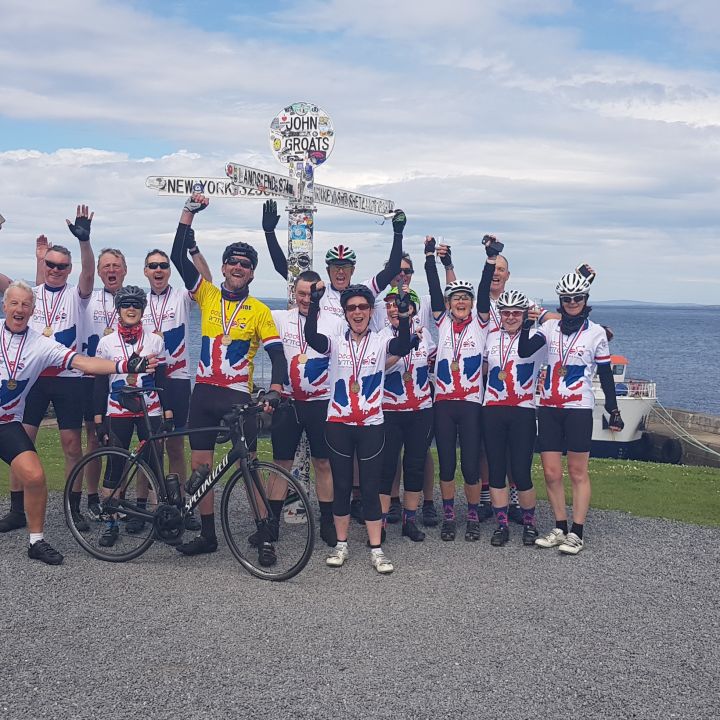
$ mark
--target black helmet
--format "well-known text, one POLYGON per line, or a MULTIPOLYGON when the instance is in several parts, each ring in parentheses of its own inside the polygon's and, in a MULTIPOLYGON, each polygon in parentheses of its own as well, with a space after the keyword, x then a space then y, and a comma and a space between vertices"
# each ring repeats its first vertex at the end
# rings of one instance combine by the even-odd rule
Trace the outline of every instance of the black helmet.
POLYGON ((226 247, 223 253, 222 260, 224 265, 228 259, 234 256, 240 256, 248 258, 252 263, 254 270, 258 264, 258 256, 256 251, 253 246, 243 242, 238 242, 230 244, 226 247))
POLYGON ((147 303, 147 296, 145 291, 141 287, 130 285, 119 288, 114 296, 114 305, 116 309, 119 309, 121 303, 129 300, 133 300, 141 302, 143 311, 146 309, 147 303))
POLYGON ((340 298, 340 302, 343 310, 344 310, 349 300, 353 297, 359 296, 365 298, 372 308, 375 302, 375 297, 371 290, 366 285, 358 284, 348 286, 345 290, 342 291, 340 298))

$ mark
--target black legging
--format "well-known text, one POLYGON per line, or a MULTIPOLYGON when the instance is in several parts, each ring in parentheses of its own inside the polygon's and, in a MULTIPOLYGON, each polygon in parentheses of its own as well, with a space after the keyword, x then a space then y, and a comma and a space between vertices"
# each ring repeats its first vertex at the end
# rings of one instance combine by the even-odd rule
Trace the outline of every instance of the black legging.
POLYGON ((536 417, 534 408, 510 406, 490 405, 483 408, 483 425, 486 453, 489 469, 489 483, 492 488, 501 489, 506 486, 506 480, 508 457, 513 481, 519 491, 530 490, 533 486, 531 478, 532 459, 536 436, 536 417))
MULTIPOLYGON (((143 418, 129 417, 108 418, 110 433, 110 445, 129 449, 133 433, 137 431, 138 440, 146 440, 149 436, 145 427, 143 418)), ((105 476, 103 480, 103 487, 110 489, 118 488, 126 463, 114 461, 110 457, 105 469, 105 476)), ((161 423, 161 416, 153 416, 149 418, 152 431, 155 432, 161 423)), ((158 455, 162 460, 162 446, 158 441, 158 455)))
POLYGON ((424 479, 424 469, 427 452, 431 441, 433 424, 433 408, 414 411, 384 411, 385 433, 385 448, 383 452, 382 477, 380 493, 384 495, 390 495, 396 472, 400 452, 404 447, 403 458, 403 482, 405 491, 418 492, 423 489, 424 479))
POLYGON ((461 460, 461 469, 465 484, 474 485, 478 483, 480 468, 480 439, 482 435, 481 414, 481 407, 478 403, 462 400, 438 400, 434 406, 434 430, 439 462, 440 480, 449 481, 454 479, 457 461, 457 442, 459 437, 461 460))
POLYGON ((325 435, 329 451, 329 458, 333 479, 334 496, 333 505, 333 514, 340 517, 349 515, 353 480, 354 458, 358 458, 360 489, 365 520, 372 521, 381 519, 381 508, 379 496, 382 467, 382 455, 385 434, 384 425, 355 426, 336 422, 326 422, 325 435))

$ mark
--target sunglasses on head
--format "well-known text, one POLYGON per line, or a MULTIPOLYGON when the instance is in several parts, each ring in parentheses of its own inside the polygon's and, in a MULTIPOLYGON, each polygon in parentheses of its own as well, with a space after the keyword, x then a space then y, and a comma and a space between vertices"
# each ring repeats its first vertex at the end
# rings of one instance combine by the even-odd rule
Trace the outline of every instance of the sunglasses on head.
POLYGON ((170 268, 170 263, 166 261, 162 261, 158 262, 149 262, 146 266, 148 269, 155 270, 159 269, 166 270, 170 268))
POLYGON ((141 301, 137 300, 126 300, 120 302, 119 307, 121 309, 129 309, 129 308, 141 310, 143 309, 143 305, 141 301))
POLYGON ((347 304, 345 308, 345 312, 365 311, 370 309, 370 305, 366 302, 362 302, 364 303, 347 304))
POLYGON ((573 302, 575 303, 579 303, 585 300, 587 296, 584 294, 579 294, 577 295, 563 295, 559 298, 561 303, 569 303, 573 302))
POLYGON ((252 262, 248 259, 243 257, 229 257, 225 262, 225 264, 232 266, 240 265, 243 269, 251 269, 253 266, 252 262))
POLYGON ((43 261, 49 269, 56 269, 61 271, 65 271, 70 267, 70 263, 58 263, 47 260, 43 261))

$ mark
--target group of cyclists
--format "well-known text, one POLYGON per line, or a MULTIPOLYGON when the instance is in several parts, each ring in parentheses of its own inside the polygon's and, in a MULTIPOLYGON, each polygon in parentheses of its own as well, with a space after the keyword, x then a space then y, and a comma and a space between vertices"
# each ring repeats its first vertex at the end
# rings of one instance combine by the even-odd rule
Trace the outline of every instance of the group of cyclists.
MULTIPOLYGON (((326 565, 339 568, 349 559, 348 535, 352 518, 366 526, 371 565, 382 575, 395 569, 383 548, 388 523, 401 523, 401 535, 416 543, 426 539, 421 527, 439 526, 442 541, 456 540, 455 479, 458 450, 467 506, 463 539, 479 541, 482 521, 495 519, 490 544, 499 548, 510 541, 510 521, 522 525, 522 543, 575 555, 584 548, 583 528, 590 501, 589 458, 594 400, 592 380, 597 369, 612 430, 621 430, 606 330, 590 320, 589 291, 595 272, 585 265, 559 279, 557 312, 537 307, 521 292, 505 288, 511 275, 503 244, 488 234, 483 240, 485 261, 478 286, 456 276, 450 247, 427 236, 423 247, 429 295, 420 297, 412 287, 414 260, 402 247, 406 215, 397 210, 392 218, 393 240, 386 266, 362 284, 354 280, 357 255, 348 245, 336 245, 325 254, 326 278, 309 269, 294 278, 294 308, 272 311, 249 293, 259 263, 256 248, 242 241, 227 245, 222 256, 222 282, 217 285, 194 237, 193 220, 210 202, 200 193, 185 202, 170 253, 154 248, 145 256, 144 271, 151 292, 124 283, 128 268, 122 250, 104 247, 97 256, 97 273, 103 288, 94 291, 95 258, 90 241, 93 214, 82 204, 67 228, 78 239, 81 269, 77 285, 67 284, 73 268, 71 251, 40 236, 36 242, 36 286, 0 274, 5 318, 0 337, 0 458, 10 466, 10 511, 0 519, 0 533, 28 527, 29 557, 57 566, 64 558, 43 536, 47 492, 44 472, 34 444, 42 418, 53 402, 67 474, 81 458, 83 425, 87 452, 105 443, 129 448, 134 431, 142 441, 148 431, 137 408, 122 402, 121 387, 144 387, 152 430, 215 428, 235 404, 251 401, 254 359, 261 344, 272 364, 270 389, 291 400, 272 412, 271 440, 274 463, 290 469, 303 432, 308 439, 320 514, 320 536, 329 548, 326 565), (556 526, 543 535, 537 530, 531 464, 537 442, 556 526), (200 356, 193 386, 188 365, 189 319, 193 301, 201 314, 200 356), (572 486, 572 525, 568 525, 563 480, 563 452, 572 486), (433 437, 437 448, 441 518, 435 506, 435 470, 430 448, 433 437), (170 284, 172 264, 178 271, 183 287, 170 284), (444 289, 438 273, 438 259, 444 270, 444 289)), ((73 523, 81 532, 102 519, 102 499, 119 482, 89 465, 69 496, 73 523)), ((185 529, 200 533, 175 549, 188 556, 217 551, 213 496, 209 492, 199 504, 199 517, 187 515, 185 529)), ((263 205, 262 228, 275 270, 286 282, 289 265, 275 233, 280 218, 274 200, 263 205)), ((210 429, 189 435, 191 472, 211 467, 218 433, 210 429)), ((187 479, 184 438, 176 435, 165 442, 169 471, 187 479)), ((107 519, 99 543, 110 548, 122 532, 140 532, 143 521, 134 518, 123 524, 107 519)), ((271 499, 273 532, 281 533, 284 499, 271 499)), ((257 425, 248 421, 243 431, 250 451, 256 449, 257 425)), ((260 563, 273 564, 273 552, 264 546, 260 563)))

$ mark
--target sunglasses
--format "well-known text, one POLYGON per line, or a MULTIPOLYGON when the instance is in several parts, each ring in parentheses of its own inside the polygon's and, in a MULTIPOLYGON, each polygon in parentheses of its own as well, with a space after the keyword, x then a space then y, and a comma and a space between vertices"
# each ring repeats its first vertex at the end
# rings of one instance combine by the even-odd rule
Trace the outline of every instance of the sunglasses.
POLYGON ((503 317, 522 317, 525 311, 517 310, 501 310, 499 314, 503 317))
POLYGON ((407 275, 409 276, 413 274, 414 274, 414 270, 410 268, 401 268, 399 272, 399 274, 407 275))
POLYGON ((120 302, 119 307, 121 309, 129 309, 129 308, 141 310, 143 309, 143 303, 138 300, 128 300, 120 302))
POLYGON ((359 310, 362 311, 366 311, 370 309, 370 305, 366 302, 362 303, 352 304, 347 304, 345 308, 345 312, 354 312, 359 310))
POLYGON ((472 299, 469 295, 463 294, 455 294, 451 296, 450 300, 453 301, 471 301, 472 299))
POLYGON ((65 271, 70 267, 70 263, 56 263, 48 260, 44 260, 45 264, 49 269, 56 269, 61 271, 65 271))
POLYGON ((147 263, 146 267, 151 270, 155 270, 159 269, 166 270, 170 268, 170 263, 166 261, 162 261, 160 262, 153 262, 147 263))
POLYGON ((584 294, 577 295, 563 295, 559 298, 561 303, 579 303, 584 301, 588 297, 584 294))
POLYGON ((225 262, 226 265, 235 266, 239 265, 245 269, 251 269, 253 266, 252 262, 249 259, 241 257, 229 257, 225 262))

